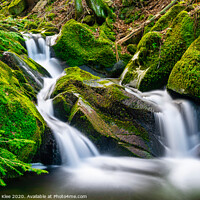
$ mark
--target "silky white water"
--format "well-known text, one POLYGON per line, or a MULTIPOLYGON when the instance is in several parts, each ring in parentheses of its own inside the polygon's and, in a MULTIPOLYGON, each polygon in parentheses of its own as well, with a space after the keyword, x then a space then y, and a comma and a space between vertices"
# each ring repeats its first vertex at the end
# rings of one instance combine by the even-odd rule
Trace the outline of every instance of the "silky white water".
MULTIPOLYGON (((173 100, 165 89, 165 91, 157 90, 159 91, 155 91, 143 93, 138 93, 139 98, 145 100, 154 104, 159 108, 160 112, 155 113, 155 117, 157 125, 159 128, 161 136, 165 139, 162 143, 165 143, 166 151, 166 157, 176 158, 195 157, 195 148, 197 148, 200 142, 199 138, 197 114, 194 108, 190 102, 185 100, 173 100)), ((127 91, 131 92, 128 88, 127 91)))
MULTIPOLYGON (((199 144, 199 129, 198 125, 199 117, 193 104, 184 100, 173 100, 166 91, 156 91, 144 93, 126 88, 127 91, 147 102, 152 104, 158 108, 159 112, 155 113, 156 122, 160 133, 160 142, 165 146, 166 154, 163 158, 157 159, 143 159, 124 157, 123 158, 104 156, 99 155, 98 152, 92 143, 78 131, 67 124, 54 117, 51 96, 52 92, 57 80, 63 74, 57 60, 51 66, 51 58, 49 50, 44 39, 34 36, 34 38, 30 37, 26 42, 29 56, 41 64, 45 63, 44 67, 51 73, 52 78, 45 78, 43 88, 38 95, 38 109, 54 133, 60 148, 62 160, 65 166, 52 171, 46 180, 45 178, 38 178, 35 182, 31 179, 19 186, 19 190, 31 182, 30 187, 26 187, 26 192, 45 193, 68 194, 78 193, 79 194, 88 194, 88 199, 127 199, 138 199, 142 200, 153 199, 163 199, 184 200, 193 199, 193 195, 196 195, 194 199, 200 199, 200 193, 199 189, 200 181, 200 163, 197 157, 199 144), (71 166, 70 168, 65 165, 71 166)), ((15 184, 15 191, 17 186, 15 184)))
POLYGON ((41 65, 51 74, 52 78, 44 78, 44 83, 43 87, 37 96, 37 103, 38 103, 37 107, 39 111, 53 132, 59 147, 61 154, 62 163, 69 166, 77 166, 81 159, 93 156, 99 155, 98 151, 89 139, 88 139, 77 130, 65 123, 54 117, 53 105, 51 97, 51 93, 52 93, 56 83, 57 79, 64 74, 62 74, 63 70, 57 59, 51 58, 50 53, 50 46, 46 45, 46 41, 39 35, 25 35, 28 39, 26 40, 26 44, 28 52, 29 57, 36 61, 41 65))

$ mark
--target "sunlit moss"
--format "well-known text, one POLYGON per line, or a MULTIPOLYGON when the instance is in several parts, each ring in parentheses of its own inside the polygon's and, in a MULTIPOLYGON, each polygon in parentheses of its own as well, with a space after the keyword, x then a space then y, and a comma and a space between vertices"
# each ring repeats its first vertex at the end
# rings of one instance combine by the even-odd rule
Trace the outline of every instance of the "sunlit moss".
POLYGON ((63 27, 61 35, 57 42, 57 43, 54 47, 57 56, 61 58, 67 62, 71 66, 78 66, 82 65, 97 66, 102 69, 105 68, 111 68, 116 61, 116 59, 112 48, 111 41, 103 37, 95 39, 93 32, 87 24, 82 24, 77 22, 73 20, 69 20, 63 27))
POLYGON ((182 57, 180 61, 176 63, 170 75, 168 82, 168 88, 175 91, 175 92, 199 99, 200 99, 200 49, 200 37, 194 41, 182 57))

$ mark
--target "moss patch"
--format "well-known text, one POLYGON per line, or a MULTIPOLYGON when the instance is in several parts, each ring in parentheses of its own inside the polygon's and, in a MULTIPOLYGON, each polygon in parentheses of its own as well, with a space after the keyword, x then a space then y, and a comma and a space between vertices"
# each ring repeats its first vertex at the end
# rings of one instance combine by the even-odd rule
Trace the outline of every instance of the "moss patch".
POLYGON ((57 56, 61 58, 67 62, 70 66, 74 66, 87 65, 95 67, 100 70, 107 68, 111 68, 115 64, 116 60, 112 47, 112 42, 104 37, 100 37, 96 39, 93 33, 94 29, 92 30, 88 25, 79 23, 74 20, 69 20, 63 27, 61 35, 57 42, 57 43, 54 47, 57 56))
POLYGON ((19 54, 25 53, 26 51, 26 49, 20 44, 24 41, 20 34, 19 34, 15 32, 9 32, 0 30, 0 57, 1 55, 4 51, 6 51, 11 50, 19 54))
MULTIPOLYGON (((4 151, 8 151, 15 155, 16 159, 20 161, 30 162, 37 150, 40 145, 41 141, 41 136, 44 132, 45 124, 42 117, 41 117, 32 101, 27 97, 22 84, 26 84, 26 81, 22 75, 10 69, 7 65, 0 61, 0 114, 1 112, 0 121, 0 147, 4 149, 4 151), (16 77, 21 78, 19 79, 24 83, 20 83, 16 77)), ((10 170, 9 178, 11 176, 15 176, 16 170, 15 172, 14 168, 10 170)))
POLYGON ((158 54, 160 46, 161 40, 161 34, 157 32, 150 32, 146 34, 145 34, 139 43, 137 47, 137 52, 133 58, 131 60, 126 67, 127 72, 123 78, 122 84, 127 84, 135 80, 136 84, 133 86, 137 86, 138 88, 140 81, 140 73, 144 70, 148 69, 149 65, 153 62, 155 61, 155 54, 158 54))
POLYGON ((161 17, 151 29, 151 31, 161 31, 165 29, 170 26, 172 22, 181 11, 185 9, 185 6, 180 5, 176 5, 174 6, 161 17))
POLYGON ((200 48, 200 37, 194 41, 185 53, 179 62, 177 62, 172 71, 169 78, 167 87, 172 90, 181 94, 182 94, 195 98, 199 100, 200 98, 200 48))

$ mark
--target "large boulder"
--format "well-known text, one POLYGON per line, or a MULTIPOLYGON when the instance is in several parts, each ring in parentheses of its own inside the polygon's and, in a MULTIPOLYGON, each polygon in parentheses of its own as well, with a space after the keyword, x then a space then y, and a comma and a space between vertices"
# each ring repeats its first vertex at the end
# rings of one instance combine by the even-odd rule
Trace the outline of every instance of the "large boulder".
POLYGON ((60 78, 57 83, 54 91, 52 95, 53 99, 56 116, 62 120, 68 122, 85 134, 94 142, 102 153, 109 153, 113 155, 132 155, 140 157, 159 156, 161 147, 156 141, 152 142, 152 139, 155 133, 155 124, 153 111, 156 109, 150 105, 131 95, 121 87, 108 80, 104 79, 103 80, 84 71, 77 67, 71 67, 66 69, 66 75, 60 78))
POLYGON ((183 95, 184 95, 197 99, 199 102, 200 98, 200 37, 198 37, 191 45, 184 54, 179 62, 177 62, 172 71, 169 78, 167 87, 172 90, 183 95))
MULTIPOLYGON (((2 52, 6 51, 11 50, 17 53, 18 54, 23 54, 27 52, 23 45, 24 40, 21 35, 20 33, 16 32, 12 32, 8 30, 8 32, 5 28, 5 30, 1 30, 0 28, 0 57, 2 56, 2 52)), ((7 24, 6 20, 5 23, 7 24)))
POLYGON ((21 71, 28 81, 30 85, 34 90, 36 93, 40 91, 41 88, 42 90, 43 84, 43 78, 41 77, 51 77, 49 73, 41 66, 37 63, 31 59, 26 55, 19 55, 13 52, 5 52, 3 55, 2 60, 12 68, 12 69, 21 71))
MULTIPOLYGON (((53 47, 57 56, 62 59, 65 60, 68 65, 72 67, 77 66, 86 65, 94 69, 99 72, 107 74, 112 74, 112 69, 116 61, 116 57, 114 53, 114 44, 113 39, 115 40, 114 33, 105 23, 97 29, 94 27, 90 27, 86 24, 80 23, 74 20, 70 20, 63 26, 61 34, 56 43, 53 47)), ((120 54, 121 59, 129 61, 130 57, 126 57, 120 54)))
MULTIPOLYGON (((122 84, 126 84, 131 85, 136 88, 142 91, 145 91, 162 88, 167 84, 168 78, 176 62, 180 60, 182 56, 198 34, 198 32, 194 33, 195 25, 194 20, 187 11, 181 11, 173 21, 168 29, 159 33, 153 31, 145 34, 139 43, 137 47, 137 52, 127 66, 123 73, 122 77, 122 84)), ((162 30, 162 21, 158 21, 159 24, 155 24, 155 28, 152 28, 152 30, 162 30)), ((182 8, 177 7, 178 11, 177 10, 176 15, 182 8)), ((168 12, 166 14, 171 21, 171 17, 168 16, 168 12)))
POLYGON ((0 61, 0 111, 1 115, 0 118, 1 140, 4 139, 9 142, 2 146, 17 156, 18 159, 23 161, 30 162, 37 150, 41 143, 41 135, 43 134, 45 127, 45 123, 43 119, 37 110, 34 104, 27 96, 22 83, 17 79, 15 71, 10 69, 6 64, 0 61), (27 140, 33 141, 27 143, 27 140))

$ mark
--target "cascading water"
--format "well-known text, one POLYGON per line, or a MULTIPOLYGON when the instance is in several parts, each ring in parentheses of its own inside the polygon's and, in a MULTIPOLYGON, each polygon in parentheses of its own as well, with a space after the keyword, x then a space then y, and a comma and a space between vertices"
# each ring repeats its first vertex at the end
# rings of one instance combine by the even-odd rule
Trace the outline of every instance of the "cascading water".
MULTIPOLYGON (((193 151, 198 144, 200 143, 198 134, 197 119, 197 114, 192 105, 189 101, 183 100, 173 100, 165 89, 165 91, 158 90, 158 91, 147 92, 145 93, 141 93, 137 91, 137 96, 142 99, 155 105, 159 108, 160 112, 156 113, 155 114, 156 123, 163 139, 162 143, 166 146, 166 157, 172 157, 176 158, 181 157, 188 157, 195 156, 193 151)), ((136 94, 136 93, 129 89, 126 89, 129 93, 136 94)))
POLYGON ((57 80, 62 74, 62 68, 60 65, 58 60, 54 58, 51 58, 50 53, 50 47, 47 45, 45 40, 39 35, 24 35, 29 38, 25 40, 28 52, 29 57, 33 59, 40 64, 51 74, 52 78, 44 78, 44 85, 42 89, 38 94, 37 98, 38 104, 37 108, 53 132, 54 134, 60 149, 62 162, 63 163, 71 166, 78 165, 81 159, 86 158, 91 156, 95 156, 99 154, 98 151, 89 139, 84 136, 78 131, 67 124, 54 117, 52 99, 50 99, 51 93, 52 93, 57 80))
POLYGON ((126 87, 127 92, 131 93, 141 99, 156 106, 160 112, 155 113, 155 119, 161 135, 158 139, 160 139, 166 150, 166 156, 159 159, 118 158, 92 155, 99 155, 93 144, 84 136, 79 132, 65 123, 54 117, 53 112, 52 100, 50 97, 57 80, 62 74, 62 69, 58 62, 55 58, 51 58, 49 48, 44 39, 37 35, 26 35, 28 38, 26 42, 29 56, 37 62, 44 66, 47 70, 51 74, 52 78, 44 78, 44 84, 43 88, 38 95, 38 109, 54 133, 60 148, 63 163, 72 166, 79 166, 74 168, 61 167, 54 171, 51 171, 50 175, 45 178, 28 179, 21 184, 14 184, 13 189, 11 185, 10 193, 13 194, 16 190, 26 192, 26 194, 34 193, 41 194, 45 193, 48 194, 88 194, 88 199, 121 200, 121 199, 132 200, 154 200, 159 199, 172 200, 181 200, 196 199, 200 199, 199 184, 200 186, 200 163, 196 156, 198 152, 199 142, 199 130, 198 123, 199 117, 194 107, 190 102, 183 100, 173 100, 166 91, 156 91, 143 93, 126 87))

